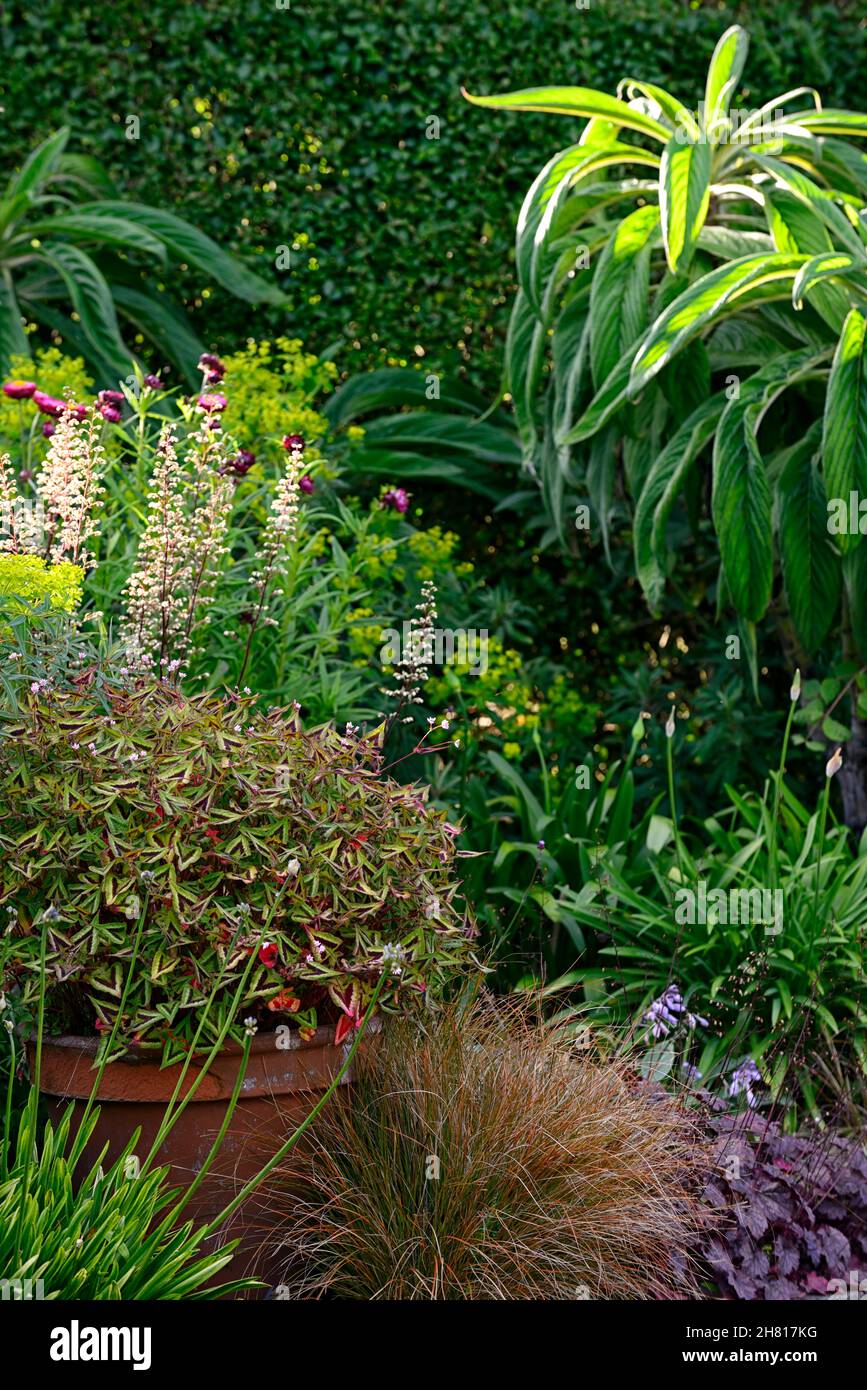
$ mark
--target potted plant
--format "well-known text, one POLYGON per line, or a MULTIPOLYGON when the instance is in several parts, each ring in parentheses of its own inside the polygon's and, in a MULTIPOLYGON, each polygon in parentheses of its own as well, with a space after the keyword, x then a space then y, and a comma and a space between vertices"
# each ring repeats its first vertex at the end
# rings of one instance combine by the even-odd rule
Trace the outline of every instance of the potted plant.
POLYGON ((423 790, 388 779, 375 736, 302 729, 296 709, 261 711, 252 695, 186 694, 168 680, 129 674, 124 685, 92 668, 68 682, 23 678, 0 718, 0 986, 19 1017, 27 1013, 46 978, 40 1085, 56 1120, 71 1097, 84 1114, 94 1085, 100 1114, 87 1152, 95 1155, 107 1142, 109 1161, 139 1128, 142 1144, 196 1192, 195 1214, 211 1217, 226 1204, 226 1185, 201 1172, 217 1135, 222 1135, 221 1165, 243 1182, 279 1145, 290 1120, 301 1120, 335 1076, 372 1002, 380 1014, 410 1011, 441 992, 451 976, 473 959, 472 928, 457 900, 455 829, 426 802, 423 790))

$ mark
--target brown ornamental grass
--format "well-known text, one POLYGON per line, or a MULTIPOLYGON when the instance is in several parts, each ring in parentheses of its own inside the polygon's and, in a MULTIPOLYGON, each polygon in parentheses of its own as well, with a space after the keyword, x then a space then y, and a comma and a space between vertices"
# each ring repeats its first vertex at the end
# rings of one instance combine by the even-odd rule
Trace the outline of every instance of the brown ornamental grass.
POLYGON ((449 1007, 422 1025, 395 1019, 361 1055, 349 1093, 323 1112, 302 1152, 297 1149, 272 1178, 261 1202, 272 1230, 268 1243, 283 1273, 280 1297, 360 1299, 645 1299, 688 1296, 696 1286, 685 1251, 692 1242, 698 1219, 692 1189, 699 1147, 690 1121, 676 1101, 650 1089, 624 1063, 578 1055, 569 1044, 513 1008, 485 1000, 469 1008, 449 1007))

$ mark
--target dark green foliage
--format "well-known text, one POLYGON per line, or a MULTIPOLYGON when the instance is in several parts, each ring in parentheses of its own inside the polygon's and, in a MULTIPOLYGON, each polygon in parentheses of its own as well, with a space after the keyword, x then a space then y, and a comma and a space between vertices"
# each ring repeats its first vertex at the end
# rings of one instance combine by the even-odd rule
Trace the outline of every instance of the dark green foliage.
MULTIPOLYGON (((103 5, 44 2, 3 6, 2 53, 3 163, 8 171, 62 119, 71 122, 78 148, 103 160, 122 195, 178 211, 262 273, 272 269, 278 246, 298 246, 284 281, 289 310, 256 310, 255 332, 294 330, 318 349, 341 342, 341 365, 355 369, 413 357, 418 344, 434 369, 453 372, 466 366, 487 387, 496 383, 513 279, 511 252, 515 214, 544 153, 566 144, 562 119, 536 115, 529 122, 466 108, 458 87, 497 92, 545 82, 586 84, 612 92, 623 72, 690 94, 723 28, 739 19, 751 30, 751 63, 735 104, 748 107, 757 96, 806 84, 820 88, 829 105, 859 108, 867 42, 857 3, 688 4, 672 0, 593 0, 588 9, 530 0, 400 0, 294 1, 291 8, 213 0, 192 4, 117 0, 107 15, 103 5), (125 138, 130 114, 140 120, 139 140, 125 138), (440 119, 439 139, 426 138, 430 116, 440 119)), ((173 278, 207 338, 233 341, 250 325, 250 313, 220 294, 204 302, 205 278, 194 272, 173 278)))
POLYGON ((284 303, 280 289, 244 267, 188 221, 163 209, 116 197, 111 181, 99 160, 69 151, 69 127, 60 127, 34 148, 9 180, 0 200, 2 291, 0 295, 0 371, 7 374, 14 359, 28 356, 31 342, 24 326, 34 323, 58 335, 85 357, 103 385, 125 378, 132 368, 133 350, 124 337, 118 316, 125 319, 137 345, 146 339, 194 384, 196 377, 193 365, 202 350, 185 316, 158 285, 173 263, 189 263, 226 292, 250 302, 284 303))

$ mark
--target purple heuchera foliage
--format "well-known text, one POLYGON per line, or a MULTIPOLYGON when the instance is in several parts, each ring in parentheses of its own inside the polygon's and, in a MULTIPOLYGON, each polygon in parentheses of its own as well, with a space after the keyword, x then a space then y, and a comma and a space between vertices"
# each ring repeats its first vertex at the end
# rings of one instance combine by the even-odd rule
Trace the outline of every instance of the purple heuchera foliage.
POLYGON ((854 1270, 859 1279, 867 1278, 867 1156, 855 1141, 827 1132, 782 1134, 779 1125, 748 1110, 739 1114, 719 1113, 711 1121, 714 1157, 712 1174, 702 1195, 715 1227, 707 1237, 702 1254, 724 1296, 745 1300, 783 1301, 829 1297, 829 1280, 849 1281, 854 1270))

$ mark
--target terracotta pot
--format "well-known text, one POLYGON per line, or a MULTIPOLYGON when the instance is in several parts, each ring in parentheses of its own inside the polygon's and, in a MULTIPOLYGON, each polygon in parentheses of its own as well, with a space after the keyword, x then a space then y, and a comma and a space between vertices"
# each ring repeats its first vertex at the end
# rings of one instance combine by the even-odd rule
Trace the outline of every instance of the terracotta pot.
MULTIPOLYGON (((255 1038, 237 1106, 215 1162, 182 1216, 204 1223, 216 1216, 245 1182, 254 1175, 309 1112, 342 1065, 352 1040, 335 1047, 333 1026, 319 1029, 307 1043, 294 1032, 259 1034, 255 1038), (291 1045, 278 1048, 278 1037, 291 1045)), ((133 1130, 142 1129, 135 1152, 143 1158, 149 1151, 181 1072, 180 1063, 162 1070, 154 1057, 134 1049, 105 1068, 97 1096, 101 1113, 78 1172, 85 1174, 107 1142, 109 1163, 123 1150, 133 1130)), ((186 1188, 193 1180, 210 1152, 236 1081, 241 1048, 231 1043, 213 1060, 195 1094, 157 1153, 156 1165, 170 1164, 173 1183, 186 1188)), ((74 1036, 43 1038, 40 1086, 53 1124, 58 1122, 71 1099, 76 1105, 73 1130, 82 1114, 94 1080, 93 1066, 99 1039, 74 1036)), ((230 1238, 240 1237, 242 1244, 232 1261, 215 1282, 250 1274, 274 1282, 280 1273, 258 1249, 263 1237, 255 1192, 204 1249, 213 1250, 230 1238)), ((187 1072, 182 1095, 188 1091, 199 1071, 194 1062, 187 1072)))

